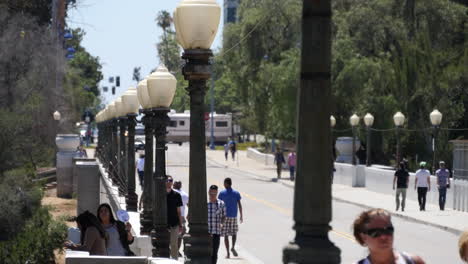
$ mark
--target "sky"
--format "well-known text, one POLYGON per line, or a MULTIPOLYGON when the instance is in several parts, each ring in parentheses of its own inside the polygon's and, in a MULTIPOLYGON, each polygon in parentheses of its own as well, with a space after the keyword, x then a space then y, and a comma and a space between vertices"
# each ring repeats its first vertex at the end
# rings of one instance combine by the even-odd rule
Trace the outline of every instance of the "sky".
MULTIPOLYGON (((136 86, 136 82, 131 79, 134 67, 141 66, 141 73, 143 77, 149 74, 151 69, 156 68, 159 64, 156 45, 162 33, 155 20, 159 11, 165 10, 172 14, 180 0, 77 0, 77 8, 69 10, 67 22, 70 28, 80 27, 86 32, 82 44, 91 55, 99 57, 102 65, 103 80, 99 87, 108 86, 109 90, 106 94, 100 90, 104 97, 104 103, 108 103, 122 94, 131 86, 136 86), (116 95, 112 95, 110 90, 113 85, 108 82, 110 76, 120 76, 120 87, 116 87, 116 95)), ((216 50, 221 47, 222 39, 223 13, 221 10, 221 19, 216 38, 211 49, 216 50)), ((222 8, 223 0, 216 0, 222 8)))

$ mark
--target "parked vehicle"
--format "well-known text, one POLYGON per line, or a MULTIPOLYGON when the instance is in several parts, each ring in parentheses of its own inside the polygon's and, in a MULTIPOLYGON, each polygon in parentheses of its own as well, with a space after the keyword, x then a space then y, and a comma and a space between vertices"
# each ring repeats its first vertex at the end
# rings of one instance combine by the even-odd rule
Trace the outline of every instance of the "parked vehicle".
POLYGON ((135 152, 139 151, 140 150, 145 150, 145 141, 142 139, 139 138, 135 139, 135 152))
MULTIPOLYGON (((166 138, 168 142, 178 143, 181 144, 184 142, 188 142, 190 138, 190 111, 184 111, 184 113, 176 113, 175 110, 171 110, 171 111, 168 115, 170 118, 170 124, 167 129, 168 133, 166 138)), ((213 112, 214 122, 214 134, 215 142, 226 142, 232 135, 232 114, 218 114, 213 112)), ((208 143, 211 135, 211 119, 205 121, 205 134, 208 143)))

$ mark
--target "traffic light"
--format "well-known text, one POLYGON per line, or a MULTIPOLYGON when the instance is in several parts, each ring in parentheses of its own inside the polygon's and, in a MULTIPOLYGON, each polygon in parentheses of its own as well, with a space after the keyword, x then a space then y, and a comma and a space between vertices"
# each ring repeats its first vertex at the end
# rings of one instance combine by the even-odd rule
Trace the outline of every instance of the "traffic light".
POLYGON ((116 78, 116 86, 119 87, 120 87, 120 78, 118 75, 116 78))
POLYGON ((112 95, 115 95, 115 87, 113 85, 112 90, 112 95))

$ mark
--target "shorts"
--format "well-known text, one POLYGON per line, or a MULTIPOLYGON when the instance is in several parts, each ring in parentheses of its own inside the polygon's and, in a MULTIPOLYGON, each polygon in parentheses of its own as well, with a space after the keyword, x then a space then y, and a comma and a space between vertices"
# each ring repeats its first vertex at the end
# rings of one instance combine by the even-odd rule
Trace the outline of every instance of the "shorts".
POLYGON ((237 217, 226 217, 225 221, 222 227, 222 230, 221 235, 224 236, 231 236, 236 235, 239 229, 238 230, 238 226, 237 217))

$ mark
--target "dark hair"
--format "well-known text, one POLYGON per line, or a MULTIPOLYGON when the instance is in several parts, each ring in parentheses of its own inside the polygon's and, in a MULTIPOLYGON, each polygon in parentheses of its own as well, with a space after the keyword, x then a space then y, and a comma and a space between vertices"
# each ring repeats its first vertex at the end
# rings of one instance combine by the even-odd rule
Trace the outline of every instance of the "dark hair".
POLYGON ((99 212, 101 208, 106 207, 108 209, 110 217, 110 221, 113 225, 116 221, 113 215, 113 213, 111 207, 108 203, 104 203, 100 205, 99 206, 97 210, 97 217, 100 223, 102 223, 102 218, 101 220, 99 212))
POLYGON ((399 163, 399 167, 402 169, 405 169, 406 167, 406 165, 404 161, 402 161, 399 163))
POLYGON ((88 211, 86 211, 82 213, 76 218, 76 222, 80 225, 80 230, 81 234, 80 239, 80 243, 82 244, 84 243, 84 239, 87 228, 92 227, 92 226, 96 227, 100 234, 102 238, 106 239, 105 231, 97 217, 88 211))
POLYGON ((145 158, 145 154, 140 154, 139 158, 145 158))
POLYGON ((180 181, 174 181, 173 187, 176 189, 180 189, 182 186, 182 182, 180 181))
POLYGON ((368 230, 366 230, 366 226, 374 217, 379 216, 388 217, 389 222, 391 222, 391 216, 389 212, 383 209, 379 208, 374 208, 376 209, 365 210, 367 211, 362 212, 354 222, 353 225, 353 233, 355 238, 358 242, 360 245, 364 246, 364 242, 362 238, 361 237, 361 233, 363 233, 368 230))
POLYGON ((227 177, 229 178, 225 178, 224 183, 229 185, 230 187, 232 185, 232 181, 231 178, 227 177))
POLYGON ((209 190, 218 190, 218 186, 216 185, 211 185, 209 188, 209 190))

